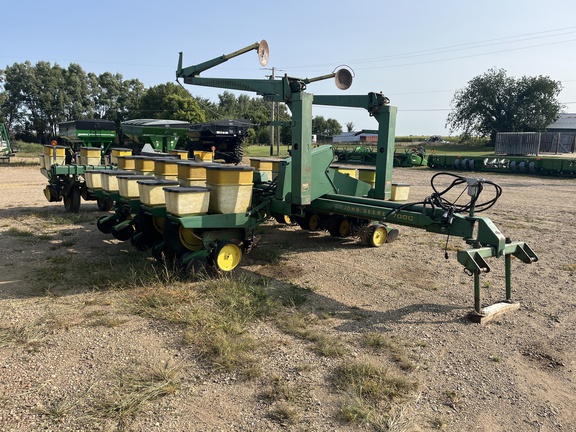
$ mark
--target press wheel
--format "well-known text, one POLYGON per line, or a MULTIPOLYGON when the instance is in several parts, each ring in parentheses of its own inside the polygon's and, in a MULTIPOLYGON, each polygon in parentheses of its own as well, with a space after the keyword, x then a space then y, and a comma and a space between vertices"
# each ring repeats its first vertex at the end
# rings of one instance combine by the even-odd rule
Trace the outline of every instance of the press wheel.
POLYGON ((218 244, 218 245, 213 254, 213 264, 216 269, 225 272, 229 272, 235 269, 239 264, 242 258, 242 252, 238 245, 234 243, 230 242, 222 242, 218 244))
POLYGON ((387 228, 383 225, 377 224, 373 224, 366 228, 361 235, 361 240, 363 244, 373 247, 380 247, 386 242, 387 236, 387 228))

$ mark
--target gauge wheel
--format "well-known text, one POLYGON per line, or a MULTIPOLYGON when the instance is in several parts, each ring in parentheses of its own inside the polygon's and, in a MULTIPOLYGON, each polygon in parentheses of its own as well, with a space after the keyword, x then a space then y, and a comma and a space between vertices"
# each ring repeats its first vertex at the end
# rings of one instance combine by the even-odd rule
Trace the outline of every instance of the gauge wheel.
POLYGON ((182 225, 173 223, 166 217, 163 226, 163 234, 166 250, 168 254, 182 255, 185 253, 192 251, 197 251, 203 248, 203 242, 201 237, 196 234, 193 230, 182 227, 182 225))
POLYGON ((238 245, 234 243, 230 242, 220 242, 213 253, 213 264, 216 269, 220 271, 226 272, 230 272, 234 270, 239 264, 242 258, 242 252, 238 245))
POLYGON ((111 210, 114 204, 114 202, 111 198, 107 197, 105 197, 99 198, 101 197, 97 198, 97 205, 99 210, 102 211, 107 211, 111 210))

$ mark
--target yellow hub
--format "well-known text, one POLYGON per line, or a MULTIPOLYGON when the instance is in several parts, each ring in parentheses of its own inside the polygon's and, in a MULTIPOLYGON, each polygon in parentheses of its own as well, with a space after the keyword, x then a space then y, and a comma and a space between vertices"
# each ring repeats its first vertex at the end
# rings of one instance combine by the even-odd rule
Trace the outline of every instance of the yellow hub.
POLYGON ((339 232, 341 237, 348 237, 351 233, 351 228, 350 221, 347 219, 343 219, 339 226, 339 232))
POLYGON ((238 265, 242 257, 242 253, 240 249, 236 244, 232 243, 226 243, 220 246, 219 246, 216 252, 215 261, 216 267, 220 270, 228 272, 234 270, 238 265))
POLYGON ((308 221, 309 229, 313 231, 319 230, 320 223, 318 214, 311 214, 308 221))
POLYGON ((162 234, 163 232, 163 228, 165 220, 166 219, 162 217, 158 217, 154 216, 152 219, 153 225, 156 230, 160 233, 162 234))
POLYGON ((196 235, 192 229, 188 229, 183 227, 179 224, 179 235, 180 241, 188 250, 195 251, 202 249, 203 245, 202 239, 196 235))
POLYGON ((387 232, 386 227, 385 227, 381 225, 374 225, 372 229, 371 235, 369 239, 370 241, 370 245, 374 247, 379 247, 383 245, 386 241, 387 237, 387 232))

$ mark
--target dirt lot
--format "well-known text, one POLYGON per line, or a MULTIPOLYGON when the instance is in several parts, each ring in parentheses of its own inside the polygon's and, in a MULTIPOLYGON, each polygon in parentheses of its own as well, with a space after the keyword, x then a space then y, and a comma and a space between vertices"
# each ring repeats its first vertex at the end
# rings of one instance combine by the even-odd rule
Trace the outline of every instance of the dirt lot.
MULTIPOLYGON (((311 341, 283 332, 273 320, 260 319, 247 329, 259 342, 254 351, 261 373, 250 379, 239 379, 235 373, 214 373, 203 366, 194 345, 182 343, 184 328, 132 312, 126 304, 133 291, 89 282, 118 269, 117 258, 133 248, 97 231, 95 221, 101 214, 94 203, 83 203, 79 217, 71 219, 61 203, 48 203, 41 192, 46 182, 37 167, 1 166, 0 176, 0 431, 75 430, 199 431, 264 430, 318 431, 380 430, 576 431, 576 302, 574 293, 576 268, 576 180, 485 174, 504 188, 503 197, 486 213, 509 238, 528 242, 540 257, 532 266, 513 261, 513 297, 522 307, 486 325, 472 324, 466 316, 473 306, 473 282, 456 261, 457 239, 450 239, 449 260, 444 259, 445 237, 401 226, 399 239, 378 249, 361 247, 357 241, 336 239, 329 235, 271 223, 262 227, 261 253, 246 257, 238 273, 265 277, 269 289, 285 284, 305 290, 307 299, 301 307, 315 329, 337 339, 345 348, 339 356, 325 356, 311 349, 311 341), (368 357, 416 383, 416 392, 391 408, 387 423, 368 422, 352 425, 342 417, 343 391, 333 384, 334 370, 346 362, 368 357), (112 415, 99 415, 95 407, 115 390, 117 376, 146 368, 169 370, 174 365, 178 368, 177 390, 162 397, 146 399, 145 409, 119 420, 112 415), (389 349, 377 351, 359 342, 364 334, 384 336, 414 367, 401 368, 389 349), (281 382, 297 396, 273 399, 262 394, 274 382, 281 382), (266 252, 280 255, 272 264, 263 258, 266 252), (292 416, 273 415, 281 404, 292 416), (79 286, 69 286, 77 275, 79 286)), ((411 183, 410 201, 430 195, 430 170, 395 169, 394 181, 411 183)), ((504 296, 503 260, 492 260, 492 272, 482 279, 483 304, 495 303, 504 296)))

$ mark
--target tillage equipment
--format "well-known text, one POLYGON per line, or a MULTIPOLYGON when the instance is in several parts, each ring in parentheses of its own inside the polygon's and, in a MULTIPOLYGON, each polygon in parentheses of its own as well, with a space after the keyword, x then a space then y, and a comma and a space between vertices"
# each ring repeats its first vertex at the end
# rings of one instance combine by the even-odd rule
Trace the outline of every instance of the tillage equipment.
MULTIPOLYGON (((511 299, 511 257, 516 257, 525 263, 534 263, 538 258, 527 244, 506 238, 490 219, 476 215, 495 203, 501 191, 497 185, 480 178, 466 178, 445 173, 453 182, 446 188, 438 191, 433 184, 434 193, 420 203, 408 203, 392 182, 396 109, 384 94, 373 92, 363 95, 316 95, 306 92, 307 84, 334 77, 338 88, 345 90, 352 84, 352 74, 346 67, 324 76, 303 79, 286 76, 276 79, 209 78, 201 76, 203 72, 241 54, 256 50, 261 64, 266 65, 269 53, 264 41, 193 66, 183 67, 181 52, 175 76, 186 84, 253 92, 270 101, 286 103, 292 114, 291 157, 284 159, 253 159, 250 166, 161 160, 153 175, 139 179, 118 173, 117 181, 137 184, 139 194, 100 192, 116 201, 116 212, 103 217, 98 222, 99 229, 123 240, 129 240, 140 250, 150 249, 158 260, 174 259, 191 272, 208 265, 222 271, 231 271, 239 265, 243 253, 254 247, 254 230, 271 217, 281 222, 291 221, 308 230, 326 229, 334 237, 357 236, 365 246, 379 247, 396 239, 399 231, 390 225, 405 225, 444 235, 463 238, 471 247, 457 252, 457 258, 474 280, 474 317, 481 320, 517 306, 511 299), (378 123, 378 139, 374 170, 367 176, 358 178, 333 167, 334 155, 332 146, 312 147, 312 104, 365 109, 378 123), (490 271, 489 258, 502 259, 505 266, 505 299, 496 305, 482 309, 480 295, 480 275, 490 271), (462 185, 469 201, 465 206, 448 202, 448 190, 462 185), (495 197, 484 202, 478 198, 485 188, 493 189, 495 197), (163 169, 173 164, 173 176, 163 169)), ((103 178, 112 174, 102 170, 103 178)))

